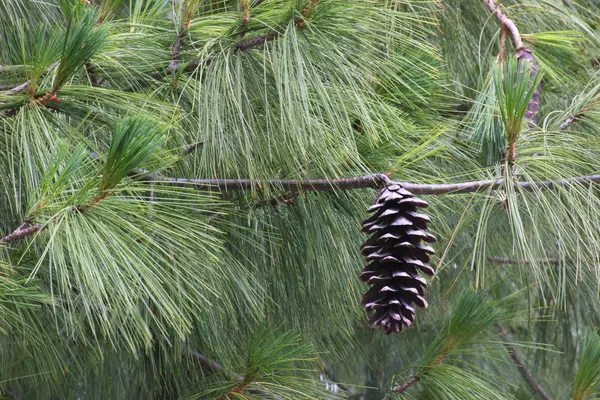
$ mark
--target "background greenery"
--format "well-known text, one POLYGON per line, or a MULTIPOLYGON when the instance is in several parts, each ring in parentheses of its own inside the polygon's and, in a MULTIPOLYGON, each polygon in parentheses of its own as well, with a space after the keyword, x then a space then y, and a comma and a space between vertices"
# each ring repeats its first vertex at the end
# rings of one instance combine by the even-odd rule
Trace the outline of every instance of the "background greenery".
POLYGON ((510 37, 500 51, 501 26, 482 1, 448 0, 94 0, 2 0, 0 8, 0 236, 9 235, 25 222, 37 230, 23 240, 0 243, 0 391, 8 399, 171 399, 534 399, 541 395, 521 374, 529 372, 551 398, 595 399, 600 376, 600 338, 594 328, 600 323, 600 200, 597 185, 579 184, 526 192, 510 184, 588 175, 599 172, 600 114, 597 109, 600 12, 596 2, 560 0, 502 1, 501 8, 515 22, 538 65, 534 82, 516 61, 510 37), (428 294, 429 309, 417 311, 416 323, 397 336, 370 329, 359 299, 368 287, 357 279, 362 268, 360 224, 376 192, 370 189, 292 192, 263 180, 351 177, 386 172, 392 179, 416 183, 445 183, 505 177, 507 184, 498 190, 424 197, 429 203, 430 229, 438 238, 428 294), (256 183, 244 191, 174 184, 165 178, 249 178, 256 183), (541 82, 540 107, 534 122, 522 119, 536 82, 541 82), (503 161, 508 143, 516 143, 516 162, 511 166, 503 161), (515 353, 524 361, 526 372, 514 363, 515 353), (412 380, 403 393, 392 390, 412 380))

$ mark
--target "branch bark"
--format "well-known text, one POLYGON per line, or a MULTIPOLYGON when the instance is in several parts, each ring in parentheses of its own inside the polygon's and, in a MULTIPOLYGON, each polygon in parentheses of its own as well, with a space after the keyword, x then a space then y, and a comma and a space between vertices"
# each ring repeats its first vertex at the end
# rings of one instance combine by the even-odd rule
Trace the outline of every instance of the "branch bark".
MULTIPOLYGON (((29 79, 28 81, 16 86, 6 86, 0 87, 0 90, 8 90, 10 94, 16 94, 20 93, 24 91, 29 87, 30 83, 29 79)), ((46 73, 47 73, 51 72, 58 67, 59 63, 58 61, 51 65, 47 68, 46 69, 46 73)))
POLYGON ((22 224, 10 234, 1 238, 0 239, 0 243, 5 243, 20 240, 32 235, 36 232, 43 228, 43 225, 39 224, 32 224, 26 221, 22 224))
MULTIPOLYGON (((522 259, 518 259, 505 257, 487 256, 487 260, 499 264, 511 264, 515 265, 528 264, 532 262, 530 260, 522 259)), ((534 261, 540 264, 553 264, 558 263, 558 260, 554 258, 542 258, 534 260, 534 261)))
POLYGON ((573 124, 577 122, 584 117, 586 113, 594 109, 594 107, 600 99, 600 92, 597 92, 594 97, 591 105, 585 108, 580 112, 569 117, 565 120, 559 125, 558 130, 564 130, 568 128, 573 124))
MULTIPOLYGON (((225 370, 223 366, 219 363, 215 361, 208 358, 202 354, 197 351, 192 351, 191 353, 193 357, 197 359, 205 368, 214 372, 220 372, 225 370)), ((236 378, 241 381, 245 378, 244 377, 236 374, 236 378)))
POLYGON ((483 0, 484 3, 492 14, 493 14, 502 26, 505 29, 509 32, 514 44, 514 47, 516 51, 523 49, 524 47, 521 36, 517 27, 514 22, 503 13, 499 5, 495 4, 494 0, 483 0))
MULTIPOLYGON (((520 372, 523 377, 527 382, 532 389, 544 400, 552 400, 552 397, 548 395, 544 389, 537 381, 531 372, 527 367, 526 363, 522 355, 514 348, 508 345, 505 346, 509 351, 512 359, 518 367, 520 372)), ((510 340, 510 334, 506 330, 502 323, 497 324, 500 334, 505 342, 510 340)))
MULTIPOLYGON (((414 194, 431 195, 458 194, 475 193, 485 189, 497 189, 505 184, 506 179, 490 180, 485 180, 445 184, 422 184, 398 181, 391 181, 385 174, 376 174, 351 178, 294 180, 290 179, 269 179, 264 181, 245 179, 191 179, 162 176, 151 174, 153 179, 160 182, 184 186, 190 185, 205 188, 215 187, 224 191, 260 188, 264 185, 278 186, 291 191, 305 190, 310 191, 320 191, 342 189, 379 188, 384 183, 393 182, 401 185, 414 194)), ((534 182, 515 182, 516 187, 526 191, 549 189, 577 184, 600 183, 600 174, 534 182)), ((135 170, 135 174, 149 174, 148 170, 135 170)))

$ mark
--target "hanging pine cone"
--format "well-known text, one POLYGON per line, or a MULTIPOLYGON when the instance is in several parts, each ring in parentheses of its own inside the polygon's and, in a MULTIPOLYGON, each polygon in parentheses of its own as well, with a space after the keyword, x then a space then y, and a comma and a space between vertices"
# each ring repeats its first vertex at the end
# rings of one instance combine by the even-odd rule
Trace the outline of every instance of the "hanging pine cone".
POLYGON ((427 264, 434 251, 432 247, 421 242, 434 242, 436 238, 425 230, 429 217, 416 211, 418 207, 428 207, 427 202, 417 198, 398 184, 391 183, 379 192, 376 203, 367 210, 375 214, 363 222, 362 231, 371 235, 362 248, 362 252, 367 258, 367 265, 361 274, 361 279, 372 286, 363 297, 362 303, 367 311, 374 311, 369 320, 370 327, 381 328, 388 334, 401 332, 404 325, 409 326, 413 323, 415 315, 414 304, 425 309, 428 305, 424 297, 427 283, 419 272, 432 275, 435 270, 427 264))

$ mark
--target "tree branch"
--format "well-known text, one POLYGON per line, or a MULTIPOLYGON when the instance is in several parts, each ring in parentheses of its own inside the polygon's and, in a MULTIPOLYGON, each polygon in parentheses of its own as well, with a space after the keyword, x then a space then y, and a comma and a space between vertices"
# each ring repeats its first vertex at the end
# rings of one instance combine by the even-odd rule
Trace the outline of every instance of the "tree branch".
POLYGON ((503 62, 505 58, 506 52, 506 41, 508 33, 507 29, 502 26, 501 27, 501 34, 499 42, 499 52, 496 60, 497 64, 499 64, 503 62))
POLYGON ((177 34, 176 40, 171 50, 171 60, 167 68, 167 73, 170 75, 174 74, 180 67, 180 63, 179 59, 187 28, 188 29, 192 14, 186 6, 182 14, 184 21, 177 34))
MULTIPOLYGON (((278 186, 291 191, 306 190, 319 191, 343 189, 378 188, 383 184, 391 181, 384 173, 351 178, 294 180, 290 179, 269 179, 265 181, 245 179, 191 179, 162 176, 151 174, 157 182, 169 183, 184 186, 196 186, 205 188, 216 187, 224 191, 247 189, 254 187, 260 188, 264 185, 278 186)), ((475 193, 485 189, 497 189, 505 184, 505 179, 485 180, 445 184, 422 184, 406 182, 396 182, 414 194, 435 195, 475 193)), ((600 183, 600 174, 534 182, 515 182, 515 187, 528 191, 554 188, 576 184, 600 183)), ((138 169, 133 173, 141 175, 150 174, 147 170, 138 169)))
POLYGON ((415 376, 411 378, 408 381, 401 385, 397 386, 392 389, 392 391, 398 393, 402 393, 409 389, 410 387, 421 380, 420 376, 415 376))
POLYGON ((559 125, 558 130, 565 130, 571 125, 576 122, 584 116, 583 112, 581 113, 575 114, 569 117, 559 125))
POLYGON ((236 49, 241 52, 244 52, 256 47, 258 47, 269 41, 272 41, 279 37, 280 33, 275 31, 268 34, 257 36, 240 42, 236 45, 236 49))
POLYGON ((95 66, 91 63, 90 62, 86 62, 85 67, 86 72, 89 78, 90 82, 93 87, 97 87, 101 86, 104 82, 105 80, 94 75, 95 70, 95 66))
MULTIPOLYGON (((167 183, 179 186, 191 186, 208 189, 215 187, 225 192, 235 190, 250 189, 254 187, 261 189, 264 184, 271 186, 279 186, 289 191, 313 191, 344 190, 366 188, 378 188, 391 182, 399 184, 414 194, 435 195, 476 193, 485 189, 496 189, 505 184, 505 179, 476 181, 448 184, 422 184, 392 181, 384 174, 375 174, 350 178, 297 180, 289 179, 270 179, 262 181, 247 179, 195 179, 177 178, 164 176, 142 169, 138 169, 129 174, 133 176, 143 175, 148 180, 155 183, 167 183)), ((600 175, 585 176, 534 182, 516 182, 515 186, 526 191, 549 189, 576 184, 600 183, 600 175)), ((41 229, 44 225, 36 224, 35 226, 26 221, 12 233, 0 239, 0 243, 15 241, 27 237, 41 229)), ((92 152, 88 152, 91 157, 98 160, 98 155, 92 152)))
MULTIPOLYGON (((239 383, 227 392, 227 398, 231 398, 228 394, 235 393, 243 393, 251 383, 245 383, 245 379, 244 376, 226 370, 221 364, 216 361, 210 359, 205 356, 197 351, 192 351, 191 355, 198 360, 201 365, 205 367, 205 368, 214 372, 226 372, 232 374, 236 378, 239 383), (243 387, 242 392, 236 391, 242 389, 242 385, 243 387)), ((268 394, 258 389, 251 389, 247 391, 250 392, 271 398, 273 398, 268 394)), ((284 399, 278 398, 276 400, 282 400, 284 399)))
POLYGON ((249 189, 256 187, 260 188, 264 185, 275 186, 280 186, 287 190, 294 191, 306 190, 311 191, 322 191, 340 189, 377 188, 390 180, 385 174, 377 174, 350 178, 328 179, 310 179, 304 180, 282 179, 270 179, 263 181, 247 179, 192 179, 168 177, 150 173, 146 170, 139 169, 133 172, 139 175, 149 175, 157 182, 174 184, 180 186, 186 186, 190 185, 204 188, 217 187, 223 191, 249 189))
MULTIPOLYGON (((191 353, 193 357, 197 359, 200 363, 202 365, 208 369, 214 372, 220 372, 225 371, 224 367, 219 363, 215 361, 208 358, 202 354, 197 351, 192 351, 191 353)), ((236 378, 241 381, 245 378, 244 377, 236 374, 236 378)))
MULTIPOLYGON (((26 90, 30 84, 29 80, 17 86, 4 86, 0 87, 0 90, 7 90, 12 94, 17 94, 22 92, 26 90)), ((46 73, 47 73, 51 72, 58 67, 59 63, 58 61, 51 65, 47 68, 46 69, 46 73)))
POLYGON ((44 225, 38 224, 33 225, 27 221, 22 224, 10 234, 1 238, 0 239, 0 243, 5 243, 23 239, 33 234, 43 228, 44 225))
MULTIPOLYGON (((509 351, 512 359, 518 367, 520 372, 523 377, 527 381, 529 385, 542 399, 547 400, 552 400, 552 397, 549 396, 543 388, 537 381, 531 372, 527 367, 526 363, 522 355, 514 348, 508 345, 505 346, 509 351)), ((504 324, 498 323, 498 329, 504 341, 509 341, 510 336, 503 325, 504 324)))
POLYGON ((521 36, 517 27, 514 22, 503 13, 499 5, 495 4, 494 0, 483 0, 483 1, 489 10, 497 19, 504 29, 508 31, 513 41, 515 50, 520 50, 524 48, 521 36))
MULTIPOLYGON (((517 259, 505 257, 487 256, 487 260, 499 264, 511 264, 515 265, 524 264, 528 264, 532 262, 532 261, 524 259, 517 259)), ((535 259, 534 262, 541 264, 553 264, 558 263, 558 260, 554 258, 543 258, 539 259, 535 259)))

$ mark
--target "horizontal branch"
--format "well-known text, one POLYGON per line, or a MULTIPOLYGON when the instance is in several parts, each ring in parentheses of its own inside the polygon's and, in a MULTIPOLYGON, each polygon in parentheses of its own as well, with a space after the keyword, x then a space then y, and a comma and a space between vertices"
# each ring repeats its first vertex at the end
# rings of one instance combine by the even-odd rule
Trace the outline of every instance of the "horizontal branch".
POLYGON ((407 381, 403 384, 395 387, 391 391, 397 393, 402 393, 409 389, 410 387, 421 380, 422 379, 418 376, 413 376, 407 381))
POLYGON ((148 171, 139 169, 134 172, 139 175, 147 175, 157 182, 174 184, 180 186, 193 186, 205 188, 218 188, 223 191, 238 190, 257 188, 261 189, 266 185, 270 186, 281 187, 287 190, 296 191, 304 190, 307 191, 323 191, 341 189, 377 188, 390 180, 385 174, 378 174, 349 178, 327 179, 310 179, 304 180, 282 179, 255 180, 249 179, 191 179, 170 177, 154 174, 148 174, 148 171))
POLYGON ((554 258, 544 258, 531 260, 523 259, 517 259, 504 257, 487 256, 487 260, 499 264, 512 264, 514 265, 529 264, 533 262, 540 264, 553 264, 558 263, 558 260, 554 258))
MULTIPOLYGON (((30 84, 30 80, 27 81, 21 84, 14 86, 4 86, 0 87, 0 90, 7 90, 12 94, 17 94, 22 92, 26 90, 30 84)), ((60 62, 55 62, 47 68, 45 72, 49 73, 50 72, 51 72, 58 67, 59 63, 60 62)))
MULTIPOLYGON (((303 180, 281 179, 256 180, 244 179, 193 179, 169 177, 152 174, 152 179, 158 182, 170 183, 183 186, 216 187, 224 191, 237 190, 255 188, 261 188, 265 185, 276 186, 292 191, 305 190, 320 191, 342 189, 377 188, 384 184, 391 181, 385 174, 377 174, 350 178, 328 179, 311 179, 303 180)), ((456 194, 475 193, 485 189, 496 189, 502 187, 505 183, 505 179, 485 180, 446 184, 423 184, 404 182, 395 182, 414 194, 433 195, 456 194)), ((593 175, 535 182, 516 182, 515 186, 523 190, 530 191, 541 189, 549 189, 576 184, 595 183, 600 183, 600 174, 593 175)), ((148 174, 147 170, 136 170, 136 174, 148 174)))
MULTIPOLYGON (((264 181, 247 179, 192 179, 163 176, 143 169, 138 169, 131 172, 130 176, 141 176, 154 183, 163 183, 174 184, 178 186, 192 186, 198 188, 217 188, 223 192, 255 188, 261 189, 266 185, 284 188, 289 191, 315 191, 342 190, 366 188, 379 188, 388 183, 397 183, 414 194, 433 195, 455 194, 476 193, 485 189, 495 189, 504 185, 506 179, 494 180, 486 180, 447 184, 422 184, 392 181, 384 174, 375 174, 350 178, 297 180, 289 179, 269 179, 264 181)), ((534 182, 516 182, 514 186, 524 190, 531 191, 541 189, 549 189, 576 184, 600 183, 600 175, 585 176, 534 182)), ((26 222, 10 234, 0 239, 0 243, 15 241, 25 238, 40 230, 43 226, 39 224, 34 225, 26 222)), ((93 152, 87 152, 90 157, 99 160, 99 156, 93 152)))

